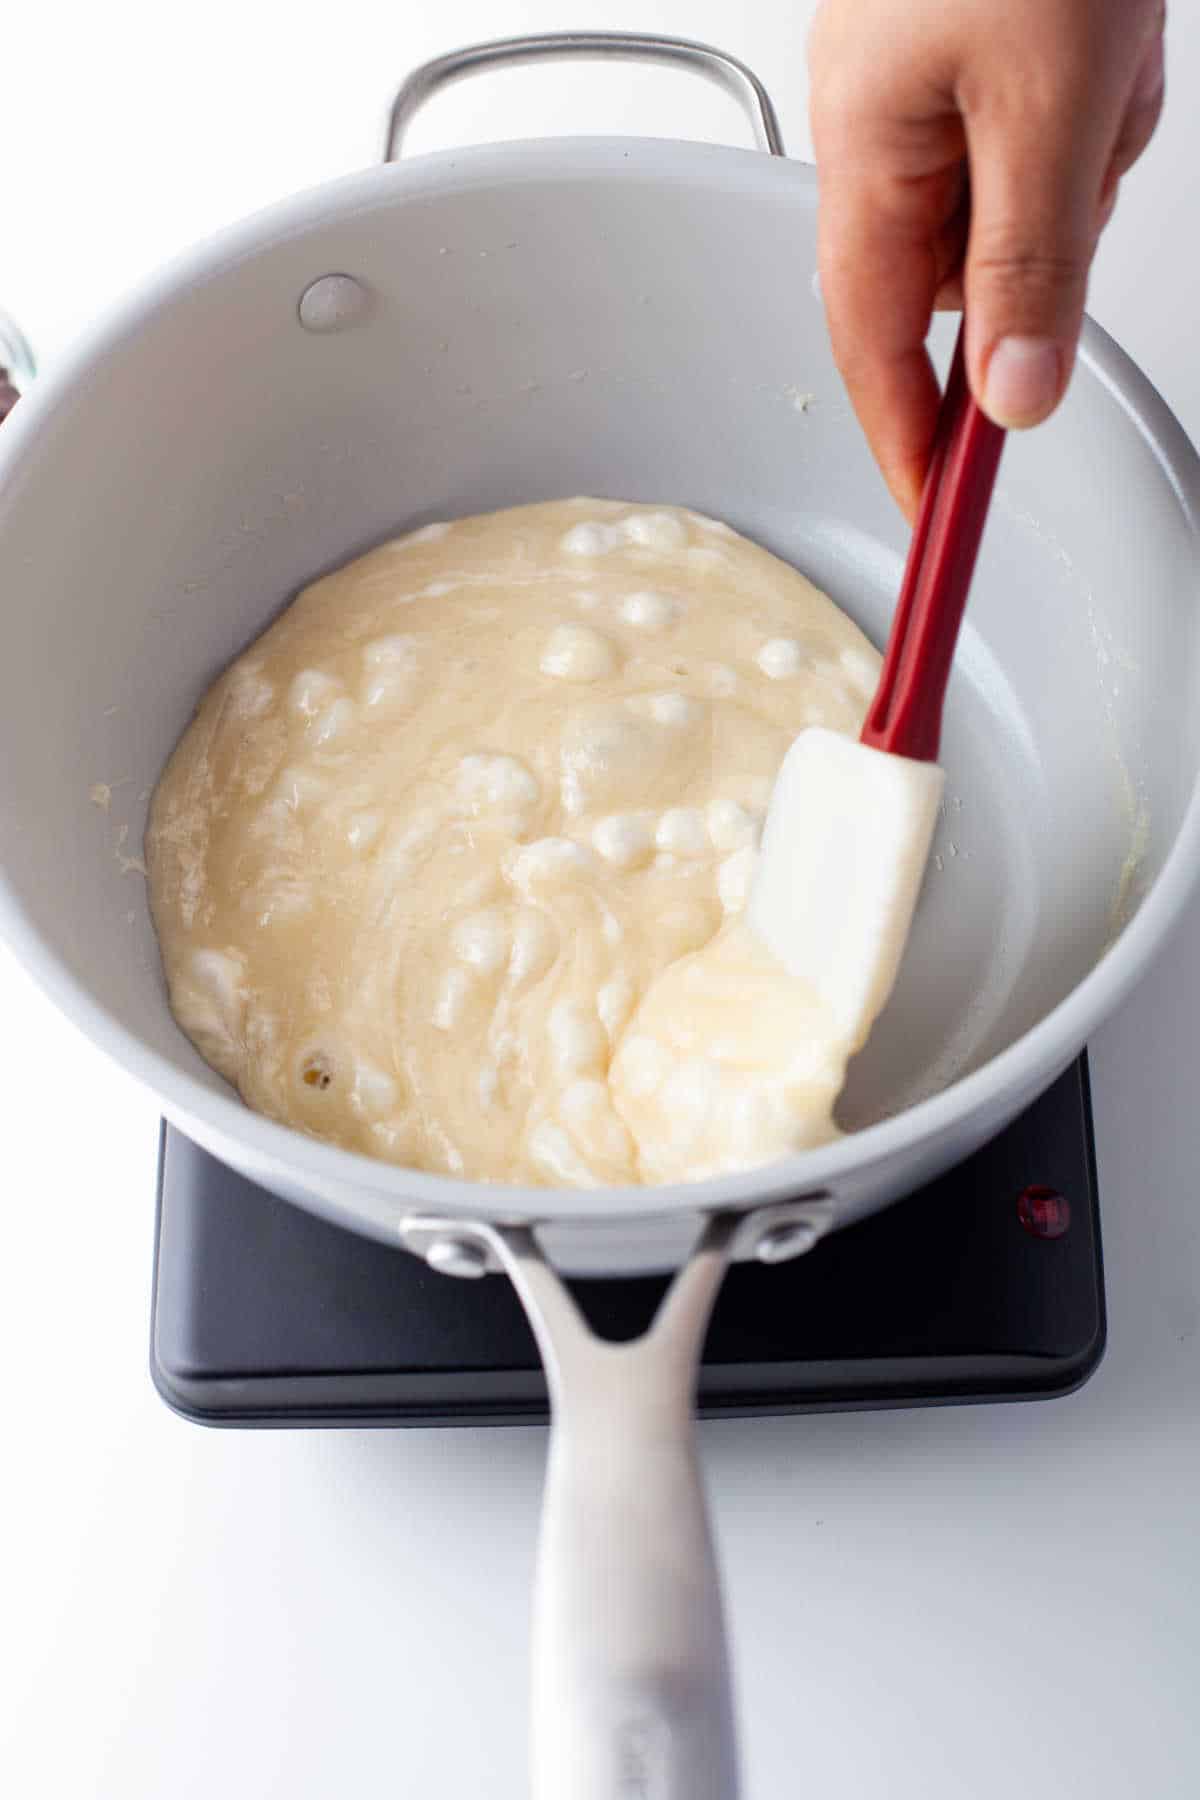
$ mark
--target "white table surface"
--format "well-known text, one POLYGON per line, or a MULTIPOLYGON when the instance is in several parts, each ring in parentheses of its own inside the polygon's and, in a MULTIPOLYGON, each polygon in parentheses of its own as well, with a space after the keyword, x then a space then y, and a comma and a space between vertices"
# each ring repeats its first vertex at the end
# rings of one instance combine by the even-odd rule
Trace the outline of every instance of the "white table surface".
MULTIPOLYGON (((526 1619, 545 1438, 541 1430, 219 1433, 180 1422, 157 1399, 146 1372, 156 1121, 154 1104, 76 1037, 5 954, 0 960, 0 1078, 6 1137, 0 1291, 4 1400, 0 1418, 0 1789, 20 1800, 169 1800, 481 1795, 507 1800, 524 1793, 526 1619)), ((1111 1331, 1106 1361, 1080 1395, 1045 1405, 718 1423, 702 1431, 735 1637, 749 1800, 818 1793, 830 1800, 1183 1798, 1200 1792, 1200 1557, 1197 1550, 1200 1402, 1197 1049, 1200 1008, 1200 913, 1092 1048, 1111 1331)), ((20 317, 48 360, 101 305, 177 246, 277 195, 372 159, 391 86, 420 58, 480 37, 549 27, 639 25, 706 37, 742 54, 770 82, 794 152, 807 150, 803 40, 811 5, 644 0, 627 8, 505 4, 213 0, 186 13, 133 0, 46 0, 7 18, 1 133, 0 302, 20 317)), ((1158 140, 1127 188, 1100 258, 1091 304, 1200 436, 1200 237, 1189 196, 1200 146, 1200 17, 1180 5, 1171 22, 1173 100, 1158 140)), ((721 137, 739 129, 728 101, 659 71, 627 83, 592 69, 511 76, 439 101, 413 146, 571 128, 721 137)))

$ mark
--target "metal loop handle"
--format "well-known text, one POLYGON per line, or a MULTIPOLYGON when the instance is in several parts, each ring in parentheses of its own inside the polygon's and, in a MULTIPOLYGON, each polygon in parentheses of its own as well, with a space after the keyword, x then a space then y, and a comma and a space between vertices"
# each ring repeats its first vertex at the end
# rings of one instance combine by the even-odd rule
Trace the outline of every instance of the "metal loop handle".
POLYGON ((719 86, 737 101, 751 121, 758 147, 777 157, 785 154, 781 131, 773 103, 759 78, 742 61, 709 45, 674 37, 616 32, 565 33, 529 36, 474 45, 429 61, 411 73, 398 91, 389 116, 384 158, 388 163, 400 157, 403 140, 415 115, 435 93, 467 76, 492 68, 574 58, 596 60, 617 59, 654 62, 689 69, 719 86))

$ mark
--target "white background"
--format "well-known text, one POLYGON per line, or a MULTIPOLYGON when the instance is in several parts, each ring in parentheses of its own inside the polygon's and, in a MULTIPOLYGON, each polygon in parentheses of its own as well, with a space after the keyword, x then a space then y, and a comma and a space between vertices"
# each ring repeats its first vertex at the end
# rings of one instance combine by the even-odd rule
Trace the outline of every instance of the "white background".
MULTIPOLYGON (((0 958, 0 1075, 6 1155, 0 1257, 0 1790, 25 1800, 461 1795, 510 1800, 524 1792, 526 1617, 545 1438, 539 1431, 216 1434, 177 1421, 154 1396, 146 1370, 156 1108, 75 1036, 5 955, 0 958)), ((1110 1310, 1110 1353, 1080 1396, 1043 1406, 719 1423, 702 1433, 735 1634, 749 1800, 818 1792, 825 1800, 1179 1797, 1200 1792, 1200 1556, 1197 1551, 1200 1397, 1196 1086, 1200 974, 1200 914, 1092 1049, 1110 1310)), ((803 41, 812 6, 755 0, 736 10, 707 0, 592 6, 277 0, 209 0, 203 8, 48 1, 8 13, 0 113, 0 303, 20 317, 47 362, 86 319, 170 252, 256 205, 374 158, 390 90, 421 58, 477 38, 551 26, 658 28, 710 39, 746 57, 773 89, 792 153, 807 153, 803 41)), ((1159 138, 1126 189, 1099 261, 1091 304, 1200 438, 1200 240, 1191 195, 1200 143, 1200 18, 1180 4, 1170 26, 1172 96, 1159 138)), ((671 74, 587 70, 511 74, 437 102, 412 147, 567 129, 742 138, 730 103, 671 74)))

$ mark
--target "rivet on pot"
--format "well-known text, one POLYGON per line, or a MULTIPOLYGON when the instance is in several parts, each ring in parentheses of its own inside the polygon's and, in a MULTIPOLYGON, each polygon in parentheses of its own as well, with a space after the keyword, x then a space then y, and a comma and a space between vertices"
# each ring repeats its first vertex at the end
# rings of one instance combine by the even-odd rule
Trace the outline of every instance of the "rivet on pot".
POLYGON ((820 1239, 821 1232, 812 1222, 805 1220, 793 1220, 768 1227, 756 1241, 753 1253, 760 1262, 771 1265, 783 1262, 810 1251, 820 1239))
POLYGON ((329 274, 315 280, 306 288, 299 301, 298 312, 299 321, 305 329, 315 333, 329 333, 348 328, 360 322, 367 314, 370 304, 370 294, 363 284, 351 276, 340 274, 329 274))
POLYGON ((446 1235, 432 1239, 425 1251, 425 1258, 429 1266, 437 1272, 463 1279, 477 1279, 487 1272, 487 1255, 484 1247, 465 1238, 446 1235))

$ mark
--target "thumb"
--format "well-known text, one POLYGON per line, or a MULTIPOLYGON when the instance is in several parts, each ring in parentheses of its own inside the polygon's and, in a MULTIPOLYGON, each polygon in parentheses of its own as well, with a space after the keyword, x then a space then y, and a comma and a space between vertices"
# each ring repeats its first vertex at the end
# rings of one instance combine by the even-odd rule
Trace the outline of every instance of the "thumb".
POLYGON ((1080 142, 1078 113, 1061 107, 1056 116, 1026 114, 968 124, 971 215, 964 274, 968 376, 978 403, 997 424, 1011 429, 1036 425, 1055 409, 1068 383, 1082 321, 1089 269, 1099 224, 1098 199, 1106 168, 1106 140, 1089 120, 1086 141, 1080 142))

